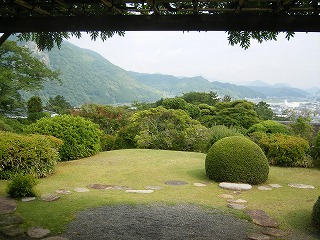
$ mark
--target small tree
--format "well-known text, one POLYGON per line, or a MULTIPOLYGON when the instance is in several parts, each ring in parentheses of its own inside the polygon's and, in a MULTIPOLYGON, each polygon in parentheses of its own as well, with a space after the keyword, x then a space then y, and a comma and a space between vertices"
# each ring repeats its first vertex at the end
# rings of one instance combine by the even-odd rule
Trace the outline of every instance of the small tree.
POLYGON ((274 114, 271 108, 270 109, 270 105, 263 101, 260 102, 254 106, 254 110, 256 111, 259 117, 263 120, 269 120, 273 119, 273 116, 274 114))
POLYGON ((310 125, 311 120, 308 116, 308 118, 306 118, 302 116, 298 116, 290 125, 290 126, 293 131, 295 135, 298 135, 304 138, 310 142, 312 142, 314 138, 314 130, 313 126, 310 125))
POLYGON ((45 113, 41 111, 43 111, 43 107, 41 98, 37 96, 34 96, 30 98, 27 103, 28 113, 28 119, 33 122, 43 117, 47 116, 49 115, 45 113))
POLYGON ((48 102, 46 106, 46 109, 60 114, 65 114, 69 112, 69 108, 70 110, 72 107, 70 103, 66 101, 66 100, 63 95, 58 95, 54 97, 55 98, 50 97, 48 102))

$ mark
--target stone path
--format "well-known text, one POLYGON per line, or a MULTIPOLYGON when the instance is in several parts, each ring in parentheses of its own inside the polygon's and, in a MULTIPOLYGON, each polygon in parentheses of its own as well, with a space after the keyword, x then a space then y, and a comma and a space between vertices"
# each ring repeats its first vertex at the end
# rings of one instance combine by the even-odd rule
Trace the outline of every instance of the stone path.
MULTIPOLYGON (((247 209, 248 202, 244 199, 237 197, 244 191, 248 191, 252 189, 252 186, 248 184, 222 182, 218 186, 230 191, 227 193, 219 194, 220 198, 226 199, 226 203, 228 207, 237 210, 243 210, 246 215, 251 218, 252 222, 262 228, 260 232, 256 232, 248 234, 248 239, 255 239, 262 240, 274 238, 281 238, 286 237, 289 233, 278 228, 279 227, 279 223, 262 210, 256 209, 253 210, 247 209)), ((39 227, 34 227, 30 228, 26 231, 21 225, 23 223, 23 219, 13 214, 17 207, 16 200, 6 197, 0 197, 0 233, 7 237, 13 237, 22 236, 21 240, 26 238, 22 237, 24 236, 31 238, 51 240, 66 240, 68 239, 58 236, 50 236, 50 230, 39 227)), ((145 194, 149 194, 164 188, 161 186, 146 186, 145 189, 133 189, 127 186, 107 185, 98 183, 94 183, 83 187, 74 188, 73 191, 77 193, 85 193, 91 191, 90 189, 99 190, 122 190, 128 193, 145 194)), ((53 193, 41 194, 40 199, 47 202, 58 201, 62 195, 72 194, 72 191, 67 189, 58 189, 53 193)), ((281 188, 284 186, 275 183, 271 184, 258 186, 256 188, 261 191, 271 191, 276 188, 281 188)), ((289 183, 288 187, 300 189, 315 189, 315 186, 296 183, 289 183)), ((183 186, 190 183, 178 180, 171 180, 164 182, 165 185, 174 186, 183 186)), ((192 185, 196 187, 205 187, 212 183, 197 182, 192 185)), ((20 199, 24 202, 34 201, 36 197, 28 197, 20 199)))

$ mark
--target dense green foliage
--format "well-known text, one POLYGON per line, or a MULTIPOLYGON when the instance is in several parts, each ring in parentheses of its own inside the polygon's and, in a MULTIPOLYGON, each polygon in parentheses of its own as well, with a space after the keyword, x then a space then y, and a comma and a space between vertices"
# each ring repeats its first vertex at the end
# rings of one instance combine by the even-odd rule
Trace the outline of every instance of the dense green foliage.
POLYGON ((43 106, 41 98, 38 96, 34 96, 30 98, 27 103, 28 116, 28 120, 29 120, 32 122, 34 122, 39 119, 48 116, 46 117, 50 116, 50 114, 45 112, 43 112, 43 106))
POLYGON ((49 99, 47 103, 45 108, 50 111, 57 112, 55 113, 61 114, 65 114, 69 113, 69 111, 72 107, 70 103, 65 100, 64 96, 58 95, 53 98, 54 97, 49 97, 49 99))
POLYGON ((196 105, 203 104, 207 104, 211 106, 215 105, 216 103, 220 101, 220 98, 219 98, 217 93, 215 92, 210 91, 209 93, 203 92, 193 92, 185 93, 180 97, 182 98, 187 102, 196 105))
POLYGON ((44 82, 52 80, 58 80, 58 73, 51 70, 42 62, 35 58, 27 48, 18 46, 14 41, 7 41, 0 46, 0 110, 7 112, 23 105, 20 90, 31 91, 39 89, 43 86, 44 82))
POLYGON ((182 98, 177 97, 175 98, 170 98, 164 99, 161 103, 161 105, 167 109, 175 109, 175 110, 179 109, 183 110, 187 112, 191 118, 195 119, 199 116, 200 112, 200 108, 197 106, 193 104, 187 102, 182 98))
POLYGON ((271 108, 270 109, 270 105, 265 102, 262 101, 256 104, 255 103, 254 109, 257 113, 260 119, 265 120, 269 120, 273 119, 273 116, 274 114, 271 108))
POLYGON ((313 207, 312 215, 311 218, 313 226, 320 232, 320 196, 319 196, 313 207))
POLYGON ((258 141, 258 145, 262 148, 266 155, 270 164, 272 165, 294 167, 312 167, 312 160, 309 154, 310 153, 310 149, 308 141, 299 136, 293 136, 282 134, 271 134, 271 135, 263 137, 258 141))
POLYGON ((100 151, 100 135, 101 133, 98 125, 93 123, 89 120, 85 119, 81 117, 76 117, 68 115, 63 115, 50 118, 43 118, 32 124, 27 127, 26 130, 27 133, 36 133, 46 135, 50 135, 56 137, 64 141, 64 145, 60 148, 59 153, 62 161, 72 160, 90 156, 95 154, 100 151))
POLYGON ((247 132, 249 134, 255 132, 262 132, 268 134, 273 134, 277 133, 286 134, 290 134, 292 133, 291 129, 287 126, 276 121, 272 120, 267 120, 258 123, 250 127, 247 132))
POLYGON ((269 172, 269 167, 267 158, 259 146, 245 137, 237 136, 233 136, 224 138, 218 141, 210 148, 205 161, 205 168, 207 176, 215 181, 220 182, 224 181, 231 182, 236 182, 254 184, 259 184, 264 182, 267 180, 269 172))
POLYGON ((201 125, 198 121, 191 119, 185 111, 181 110, 166 109, 162 107, 157 107, 135 113, 132 118, 129 128, 138 148, 144 148, 176 150, 193 151, 204 151, 210 134, 209 130, 201 125))
POLYGON ((302 137, 309 141, 310 143, 313 141, 314 137, 314 129, 312 125, 310 125, 310 118, 305 118, 301 116, 298 116, 290 125, 291 129, 292 129, 294 134, 302 137))
POLYGON ((319 167, 320 165, 320 131, 319 131, 316 136, 312 150, 312 155, 315 162, 315 165, 319 167))
POLYGON ((59 159, 58 150, 62 144, 62 141, 53 137, 37 135, 26 136, 8 132, 0 132, 0 179, 7 179, 18 173, 27 174, 31 174, 37 177, 44 177, 53 173, 55 168, 56 163, 59 159))
POLYGON ((243 136, 241 132, 236 128, 232 127, 227 127, 223 125, 216 125, 211 128, 211 134, 208 146, 208 149, 216 142, 221 139, 226 137, 235 136, 243 136))
POLYGON ((9 131, 11 132, 22 133, 24 128, 26 127, 25 122, 24 124, 25 120, 23 119, 13 119, 5 117, 4 117, 0 115, 0 131, 9 131))
POLYGON ((16 174, 8 184, 7 187, 6 191, 9 196, 13 198, 26 197, 32 197, 36 196, 35 190, 33 188, 36 184, 36 178, 30 174, 26 175, 20 174, 16 174))

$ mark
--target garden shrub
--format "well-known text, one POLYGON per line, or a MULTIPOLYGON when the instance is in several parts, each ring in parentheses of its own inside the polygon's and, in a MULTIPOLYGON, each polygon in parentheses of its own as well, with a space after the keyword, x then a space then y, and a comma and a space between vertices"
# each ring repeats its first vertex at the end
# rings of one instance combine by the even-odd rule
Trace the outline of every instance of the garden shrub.
POLYGON ((227 127, 223 125, 218 125, 211 127, 211 135, 208 146, 207 148, 209 149, 214 143, 221 139, 225 137, 236 136, 243 136, 238 130, 237 128, 233 127, 227 127))
POLYGON ((26 121, 26 119, 14 119, 6 117, 4 117, 0 116, 0 131, 8 131, 18 133, 22 133, 24 128, 27 126, 21 121, 26 121))
POLYGON ((104 151, 108 151, 116 149, 116 137, 113 136, 108 134, 102 134, 100 138, 101 146, 101 150, 104 151))
POLYGON ((269 172, 269 167, 267 158, 259 146, 247 138, 240 136, 233 136, 229 137, 226 137, 218 141, 210 148, 205 161, 205 167, 206 173, 209 178, 219 182, 225 181, 230 182, 236 182, 254 184, 259 184, 264 182, 267 180, 269 172))
POLYGON ((311 218, 313 226, 320 232, 320 196, 319 196, 313 207, 311 218))
POLYGON ((312 160, 309 155, 310 148, 308 141, 303 138, 299 136, 293 136, 282 134, 271 134, 271 135, 264 137, 259 140, 258 145, 262 148, 266 155, 270 164, 273 165, 293 167, 312 167, 312 160))
POLYGON ((85 119, 81 117, 76 117, 68 115, 63 115, 50 118, 43 118, 39 120, 35 123, 30 125, 26 128, 26 132, 31 133, 37 133, 45 135, 50 135, 56 137, 60 139, 64 142, 63 146, 59 150, 59 154, 62 161, 73 160, 93 155, 100 151, 101 147, 100 142, 100 138, 101 132, 98 125, 93 123, 89 120, 85 119))
POLYGON ((55 168, 56 163, 59 159, 58 149, 62 145, 62 141, 56 138, 47 136, 35 135, 26 136, 8 132, 0 132, 0 179, 7 179, 18 173, 25 174, 31 174, 37 177, 44 177, 53 173, 55 168))
POLYGON ((27 174, 29 175, 17 174, 12 179, 8 184, 7 187, 6 191, 9 196, 13 198, 24 197, 32 197, 36 196, 35 192, 33 188, 36 184, 36 179, 33 175, 27 174))
POLYGON ((316 136, 312 150, 312 156, 314 160, 315 164, 316 167, 320 167, 320 131, 318 131, 317 136, 316 136))
POLYGON ((249 128, 247 133, 249 134, 255 132, 263 132, 269 134, 281 133, 282 134, 292 134, 292 132, 289 127, 276 121, 271 120, 267 120, 259 123, 255 124, 249 128))
POLYGON ((183 110, 166 109, 162 107, 157 107, 135 113, 132 118, 131 123, 128 130, 136 143, 136 146, 140 148, 163 149, 171 150, 194 151, 204 151, 206 147, 210 133, 210 130, 200 124, 198 121, 191 119, 189 115, 183 110))

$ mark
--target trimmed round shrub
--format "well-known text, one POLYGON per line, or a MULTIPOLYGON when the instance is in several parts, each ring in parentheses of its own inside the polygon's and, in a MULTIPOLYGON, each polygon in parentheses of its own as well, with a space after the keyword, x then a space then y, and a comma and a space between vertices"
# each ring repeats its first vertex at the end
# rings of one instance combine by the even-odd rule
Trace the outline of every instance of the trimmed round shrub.
POLYGON ((84 118, 80 117, 76 117, 68 115, 63 115, 50 118, 43 118, 39 120, 35 123, 28 126, 25 132, 32 133, 37 133, 45 135, 50 135, 58 138, 63 140, 64 144, 59 150, 59 154, 62 161, 74 160, 85 157, 91 156, 99 152, 101 148, 100 139, 101 132, 98 125, 84 118))
POLYGON ((8 183, 6 191, 9 196, 13 198, 24 197, 32 197, 36 196, 35 192, 33 188, 36 184, 36 179, 34 176, 30 175, 17 174, 17 175, 12 178, 12 181, 8 183))
POLYGON ((239 136, 230 136, 222 139, 218 141, 210 148, 205 161, 205 168, 207 176, 211 179, 218 182, 226 181, 228 182, 258 184, 265 182, 267 180, 269 172, 269 167, 267 159, 262 150, 259 146, 247 138, 239 136))
POLYGON ((320 232, 320 196, 319 196, 313 207, 312 215, 311 218, 313 226, 320 232))
POLYGON ((13 133, 0 131, 0 179, 8 179, 17 174, 31 174, 37 177, 46 177, 54 172, 56 164, 59 159, 58 149, 62 145, 62 141, 54 137, 39 135, 33 135, 29 136, 13 133))

